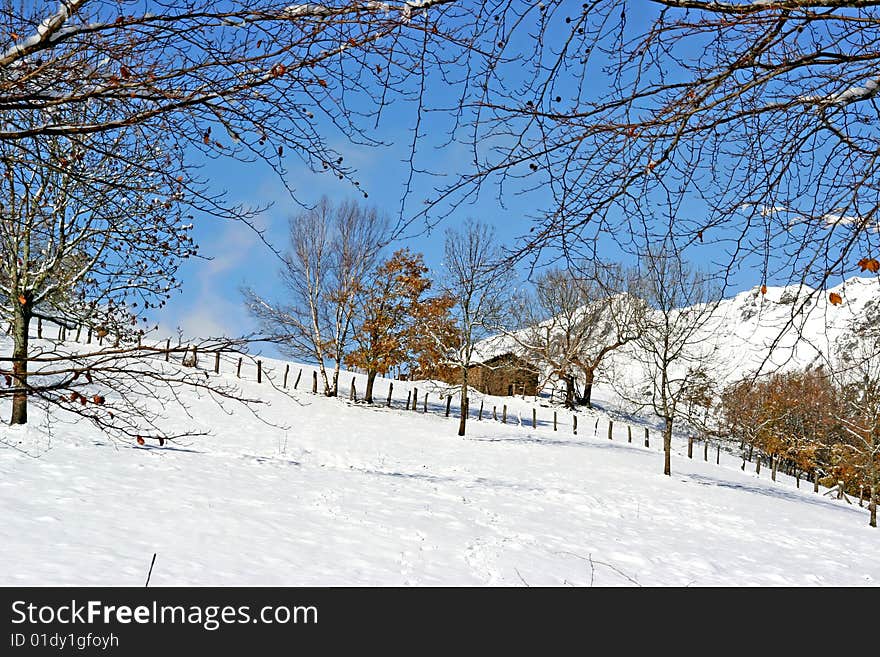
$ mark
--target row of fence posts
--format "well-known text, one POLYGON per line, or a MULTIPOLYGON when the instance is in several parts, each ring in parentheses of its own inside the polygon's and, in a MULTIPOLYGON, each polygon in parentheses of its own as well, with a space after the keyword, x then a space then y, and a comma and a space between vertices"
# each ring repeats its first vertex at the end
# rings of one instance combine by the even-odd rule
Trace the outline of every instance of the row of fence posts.
MULTIPOLYGON (((418 410, 419 392, 418 387, 413 387, 407 394, 405 410, 418 410)), ((185 349, 183 361, 185 365, 198 366, 198 351, 196 345, 185 349), (191 348, 192 357, 186 357, 191 348)), ((352 377, 348 400, 358 402, 356 378, 352 377)), ((687 457, 693 459, 696 437, 691 434, 688 438, 687 457)), ((390 381, 385 406, 389 408, 393 406, 394 383, 390 381)), ((446 399, 444 416, 449 418, 451 411, 451 404, 454 394, 440 395, 446 399)), ((778 460, 774 455, 771 459, 771 478, 775 483, 778 469, 778 460)), ((217 350, 214 354, 214 373, 220 374, 221 351, 217 350)), ((703 456, 705 462, 709 462, 710 441, 703 440, 703 456)), ((262 383, 263 373, 262 362, 259 358, 256 362, 257 372, 257 383, 262 383)), ((318 394, 318 372, 312 371, 312 393, 318 394)), ((283 388, 287 389, 290 371, 290 363, 285 365, 283 379, 283 388)), ((508 424, 508 412, 507 403, 501 406, 501 423, 508 424)), ((572 435, 578 435, 578 414, 572 414, 572 435)), ((422 413, 428 413, 428 392, 422 394, 422 413)), ((613 440, 614 420, 609 420, 607 430, 607 440, 613 440)), ((644 426, 644 447, 650 448, 650 430, 644 426)), ((819 473, 811 473, 814 485, 814 492, 819 493, 819 473)), ((558 411, 553 410, 553 431, 559 431, 558 411)), ((243 357, 238 357, 236 369, 236 377, 241 378, 243 357)), ((531 427, 537 429, 537 409, 532 407, 531 427)), ((477 420, 483 420, 485 399, 481 399, 477 420)), ((293 384, 294 391, 298 388, 303 372, 300 368, 293 384)), ((755 474, 760 475, 763 460, 760 456, 756 460, 755 474)), ((632 425, 627 425, 627 443, 633 443, 632 425)), ((168 361, 171 351, 170 338, 165 345, 165 360, 168 361)), ((498 421, 498 406, 492 405, 492 420, 498 421)), ((716 445, 715 464, 720 465, 720 445, 716 445)), ((795 473, 798 488, 800 487, 801 471, 795 473)), ((860 490, 860 507, 864 499, 864 486, 860 490)), ((598 432, 599 418, 597 418, 594 430, 594 437, 598 432)), ((751 461, 751 454, 744 458, 742 469, 745 470, 745 460, 751 461)), ((58 336, 64 335, 62 330, 58 336)))
MULTIPOLYGON (((184 366, 198 367, 198 347, 193 345, 184 349, 182 361, 184 366)), ((418 388, 414 388, 408 392, 405 410, 418 410, 418 388)), ((776 482, 779 460, 774 454, 771 458, 771 480, 776 482)), ((220 374, 221 350, 214 350, 214 374, 220 374)), ((68 326, 59 323, 57 337, 62 342, 67 340, 68 326)), ((695 437, 691 434, 688 438, 687 457, 693 459, 695 437)), ((353 376, 349 396, 351 401, 358 402, 355 379, 353 376)), ((819 493, 819 472, 812 472, 813 492, 819 493)), ((37 338, 43 339, 43 318, 37 317, 37 338)), ((388 408, 392 408, 393 382, 389 382, 389 387, 386 402, 388 408)), ((445 417, 449 417, 453 395, 446 394, 445 417)), ((318 372, 313 370, 312 393, 318 394, 318 372)), ((257 383, 262 383, 262 362, 259 358, 256 362, 257 372, 257 383)), ((166 342, 164 352, 166 362, 170 361, 171 343, 170 337, 166 342)), ((289 362, 285 367, 282 387, 287 388, 290 369, 289 362)), ((572 414, 572 433, 578 435, 578 415, 572 414)), ((704 462, 709 462, 709 441, 703 441, 704 462)), ((244 358, 239 356, 236 367, 236 377, 240 378, 244 358)), ((649 429, 644 427, 644 447, 650 448, 650 436, 649 429)), ((763 459, 760 454, 756 460, 755 473, 760 476, 763 459)), ((100 346, 107 331, 96 330, 94 334, 100 346)), ((83 324, 77 324, 74 341, 80 342, 83 324)), ((297 389, 304 371, 300 367, 292 389, 297 389)), ((508 416, 506 403, 502 407, 501 422, 507 424, 508 416)), ((86 343, 91 345, 93 338, 93 328, 87 327, 86 343)), ((428 394, 424 393, 423 398, 422 413, 428 413, 428 394)), ((607 435, 608 440, 613 440, 613 420, 609 420, 607 435)), ((843 489, 843 483, 838 482, 838 499, 846 499, 843 489)), ((533 406, 532 413, 532 428, 537 428, 537 411, 533 406)), ((558 431, 558 415, 555 409, 553 415, 553 431, 558 431)), ((484 400, 481 399, 477 420, 483 420, 484 400)), ((802 472, 795 468, 794 476, 799 489, 802 472)), ((632 444, 632 427, 627 424, 627 442, 632 444)), ((860 486, 859 505, 862 506, 864 501, 864 486, 860 486)), ((745 470, 745 461, 751 461, 752 453, 744 455, 741 469, 745 470)), ((720 465, 720 445, 716 445, 716 465, 720 465)), ((497 407, 492 407, 492 419, 498 421, 497 407)), ((138 349, 142 348, 142 336, 138 334, 138 349)), ((594 437, 598 432, 599 417, 594 428, 594 437)))
MULTIPOLYGON (((185 347, 182 362, 185 366, 198 367, 198 346, 185 347), (192 355, 188 356, 191 348, 192 355)), ((405 410, 417 410, 418 398, 418 388, 413 388, 408 394, 405 410)), ((779 459, 773 454, 771 460, 771 478, 775 483, 777 476, 779 459)), ((220 374, 221 350, 214 350, 214 374, 220 374)), ((67 341, 68 326, 59 323, 57 337, 61 341, 67 341)), ((687 457, 693 459, 695 437, 691 434, 688 438, 687 457)), ((351 401, 358 402, 355 379, 353 376, 351 384, 349 397, 351 401)), ((812 472, 813 493, 819 493, 819 472, 812 472)), ((392 408, 393 382, 389 382, 389 387, 386 402, 388 408, 392 408)), ((446 394, 445 417, 449 417, 453 395, 446 394)), ((312 393, 318 394, 318 371, 313 371, 312 393)), ((37 317, 37 338, 43 339, 43 319, 37 317)), ((289 363, 284 366, 283 387, 287 389, 290 367, 289 363)), ((256 362, 257 370, 257 383, 262 383, 262 362, 259 358, 256 362)), ((170 361, 171 343, 170 337, 166 342, 164 352, 166 362, 170 361)), ((578 415, 572 414, 572 431, 575 436, 578 432, 578 415)), ((239 356, 236 367, 236 377, 240 378, 244 358, 239 356)), ((644 427, 644 447, 650 448, 650 438, 649 429, 644 427)), ((763 459, 760 454, 756 460, 755 473, 760 476, 763 459)), ((304 371, 300 367, 292 389, 297 389, 304 371)), ((607 435, 608 440, 613 440, 613 420, 609 420, 607 435)), ((709 441, 704 441, 704 461, 709 462, 709 441)), ((78 323, 74 340, 80 342, 83 325, 78 323)), ((93 327, 87 328, 86 344, 91 344, 93 337, 93 327)), ((503 404, 502 409, 501 422, 507 424, 507 405, 503 404)), ((428 412, 428 393, 423 394, 423 414, 428 412)), ((533 406, 532 413, 532 428, 537 428, 537 411, 533 406)), ((553 415, 553 431, 558 431, 558 415, 555 409, 553 415)), ((482 420, 485 400, 481 399, 477 420, 482 420)), ((627 442, 632 444, 632 426, 627 424, 627 442)), ((715 465, 720 465, 720 445, 716 445, 715 465)), ((107 332, 95 331, 100 346, 107 332)), ((864 486, 860 486, 859 506, 863 506, 864 496, 864 486)), ((802 472, 796 469, 794 475, 799 489, 802 472)), ((744 455, 741 469, 745 470, 745 461, 751 461, 752 453, 744 455)), ((492 407, 492 419, 498 421, 497 407, 492 407)), ((843 486, 839 484, 839 498, 844 499, 843 486)), ((138 334, 138 349, 142 348, 142 337, 138 334)), ((594 428, 594 437, 598 431, 599 417, 594 428)))
MULTIPOLYGON (((56 340, 63 342, 68 341, 68 331, 76 330, 73 340, 75 342, 80 342, 82 335, 83 329, 87 328, 86 335, 86 344, 91 344, 93 340, 93 335, 96 338, 99 345, 103 345, 103 341, 109 332, 102 329, 94 330, 92 327, 86 327, 82 324, 78 323, 73 326, 69 327, 65 324, 56 322, 57 328, 56 340)), ((44 330, 42 317, 37 317, 37 339, 43 339, 44 330)), ((138 338, 138 347, 141 348, 141 336, 139 333, 138 338)), ((118 345, 119 341, 118 335, 115 343, 118 345)))

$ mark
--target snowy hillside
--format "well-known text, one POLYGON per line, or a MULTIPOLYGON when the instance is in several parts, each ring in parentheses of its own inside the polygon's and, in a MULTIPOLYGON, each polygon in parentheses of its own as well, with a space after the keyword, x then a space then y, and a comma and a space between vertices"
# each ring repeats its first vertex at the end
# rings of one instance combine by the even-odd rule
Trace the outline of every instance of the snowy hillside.
MULTIPOLYGON (((239 409, 224 414, 212 401, 189 394, 191 420, 172 407, 183 425, 210 429, 214 435, 156 447, 112 443, 87 425, 57 423, 49 434, 37 412, 26 427, 0 426, 0 541, 6 554, 0 576, 2 585, 90 584, 141 585, 155 551, 152 585, 591 585, 876 585, 880 580, 880 532, 867 527, 867 510, 816 493, 784 476, 771 483, 768 472, 740 471, 740 459, 722 452, 719 466, 713 446, 705 463, 701 445, 691 461, 677 442, 671 479, 661 475, 662 457, 656 432, 645 449, 642 426, 634 426, 629 444, 627 426, 617 421, 609 441, 607 416, 579 414, 577 436, 572 433, 572 415, 558 411, 558 431, 552 430, 553 408, 530 400, 477 396, 467 438, 458 438, 437 388, 431 391, 428 415, 421 412, 425 383, 395 382, 395 408, 369 407, 313 395, 303 383, 288 395, 243 370, 243 391, 264 400, 263 421, 239 409), (411 387, 420 387, 419 412, 402 410, 411 387), (507 424, 501 424, 502 405, 507 403, 507 424), (532 408, 540 424, 531 429, 532 408), (483 421, 475 419, 482 400, 483 421)), ((267 376, 279 383, 284 363, 266 361, 267 376)), ((376 382, 377 397, 384 400, 388 381, 376 382)), ((236 381, 231 359, 220 375, 236 381)), ((600 386, 596 399, 610 405, 609 392, 600 386)), ((351 376, 345 375, 342 390, 345 397, 351 376)), ((307 366, 301 381, 312 380, 307 366)))
MULTIPOLYGON (((719 389, 744 377, 820 365, 833 366, 840 351, 838 341, 843 337, 851 337, 854 324, 863 327, 876 323, 880 304, 880 278, 853 277, 840 285, 824 291, 803 287, 768 287, 764 293, 757 287, 720 301, 705 324, 693 336, 685 351, 694 356, 672 366, 671 371, 678 374, 678 369, 699 363, 707 368, 719 389), (840 305, 830 304, 829 297, 833 292, 843 300, 840 305)), ((647 375, 636 352, 638 344, 630 343, 606 356, 599 368, 598 379, 606 383, 616 379, 619 391, 629 393, 641 387, 647 375)), ((528 358, 517 340, 508 335, 496 335, 478 343, 474 359, 480 361, 505 352, 519 353, 528 358)), ((638 405, 629 404, 628 410, 633 411, 638 405)), ((554 377, 548 377, 550 387, 554 377)))
POLYGON ((765 373, 779 369, 802 368, 810 365, 831 364, 836 357, 835 342, 842 336, 851 332, 853 322, 866 323, 880 303, 880 279, 855 277, 838 286, 822 292, 807 288, 787 287, 768 287, 764 295, 757 287, 722 302, 703 332, 717 350, 718 373, 722 379, 728 382, 758 371, 765 373), (843 300, 840 305, 832 305, 828 299, 833 292, 843 300), (789 327, 780 339, 780 330, 789 327))

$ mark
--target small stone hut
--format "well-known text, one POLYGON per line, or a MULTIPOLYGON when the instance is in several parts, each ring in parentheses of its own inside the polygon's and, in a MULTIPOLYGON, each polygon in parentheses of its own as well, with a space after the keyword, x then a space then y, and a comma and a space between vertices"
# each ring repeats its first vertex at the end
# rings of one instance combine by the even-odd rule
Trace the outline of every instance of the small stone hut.
POLYGON ((508 396, 518 394, 532 396, 536 394, 539 380, 537 369, 529 362, 511 353, 501 353, 471 366, 469 373, 469 382, 472 387, 486 394, 500 396, 508 396))

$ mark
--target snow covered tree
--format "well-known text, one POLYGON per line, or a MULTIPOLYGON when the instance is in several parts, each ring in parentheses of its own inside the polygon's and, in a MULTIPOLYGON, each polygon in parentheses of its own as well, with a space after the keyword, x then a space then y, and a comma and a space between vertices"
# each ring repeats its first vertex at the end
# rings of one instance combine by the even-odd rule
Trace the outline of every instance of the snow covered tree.
MULTIPOLYGON (((591 407, 591 393, 598 369, 607 355, 635 339, 641 324, 639 315, 644 312, 644 303, 633 294, 637 289, 637 276, 618 265, 589 264, 579 267, 577 271, 554 269, 541 274, 534 282, 534 292, 514 301, 516 325, 504 332, 526 359, 540 365, 544 379, 557 378, 565 384, 565 407, 574 408, 577 383, 583 381, 583 391, 579 402, 591 407)), ((547 381, 539 381, 539 390, 547 381)))
POLYGON ((444 354, 444 363, 458 371, 460 378, 460 403, 461 413, 458 436, 465 435, 468 410, 469 369, 474 363, 476 345, 502 323, 512 277, 510 267, 505 263, 502 249, 495 240, 494 229, 485 223, 468 219, 459 230, 449 229, 446 234, 441 288, 445 295, 453 301, 452 313, 457 323, 457 330, 437 332, 432 336, 444 354))
POLYGON ((325 395, 337 396, 340 369, 351 340, 358 308, 358 300, 370 273, 378 261, 387 233, 388 221, 374 208, 369 208, 350 200, 336 203, 323 196, 315 208, 299 213, 289 220, 290 247, 279 275, 288 298, 276 303, 250 289, 243 290, 247 308, 260 323, 265 340, 276 343, 283 352, 294 357, 311 359, 319 365, 325 395), (332 366, 330 374, 325 362, 329 360, 332 366))

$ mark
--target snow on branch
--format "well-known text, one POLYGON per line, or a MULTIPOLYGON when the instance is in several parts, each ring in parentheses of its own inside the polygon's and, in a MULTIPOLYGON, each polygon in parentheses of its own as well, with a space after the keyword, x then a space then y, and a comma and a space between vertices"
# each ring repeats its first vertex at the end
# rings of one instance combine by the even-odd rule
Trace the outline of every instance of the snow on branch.
POLYGON ((86 0, 62 0, 59 4, 58 9, 53 15, 43 20, 38 26, 35 33, 8 48, 0 57, 0 66, 4 66, 35 50, 40 45, 58 38, 65 24, 72 15, 88 1, 86 0))

